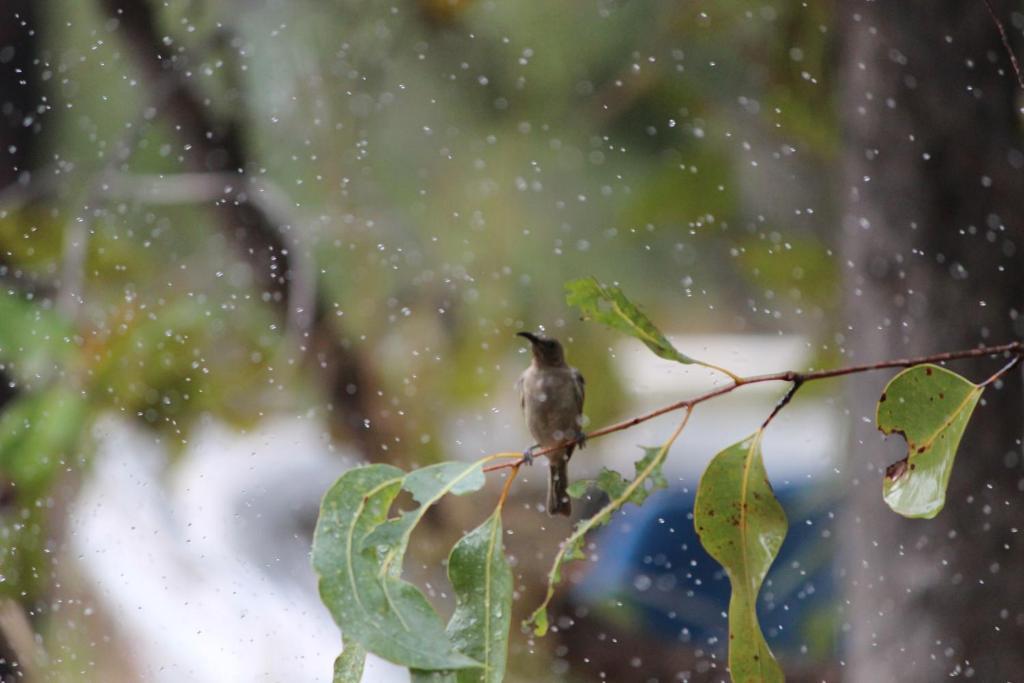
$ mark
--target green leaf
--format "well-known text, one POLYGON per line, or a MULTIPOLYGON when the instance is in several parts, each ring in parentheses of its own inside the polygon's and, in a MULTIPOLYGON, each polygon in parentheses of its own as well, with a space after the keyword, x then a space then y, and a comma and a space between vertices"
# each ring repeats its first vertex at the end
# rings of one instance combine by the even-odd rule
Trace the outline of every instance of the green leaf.
POLYGON ((39 491, 46 487, 58 470, 72 462, 90 411, 86 397, 63 384, 59 384, 39 392, 26 394, 4 408, 0 416, 0 472, 11 478, 23 492, 39 491))
POLYGON ((51 377, 68 361, 75 349, 72 343, 72 328, 64 318, 51 308, 46 308, 43 304, 31 302, 4 290, 0 290, 0 335, 0 363, 22 383, 29 384, 51 377))
POLYGON ((379 463, 347 471, 324 496, 314 538, 313 565, 318 574, 321 598, 343 631, 346 642, 356 641, 368 651, 397 664, 419 669, 442 670, 482 666, 479 662, 457 650, 445 631, 443 622, 417 587, 399 578, 406 541, 414 523, 410 524, 407 515, 417 519, 425 512, 426 502, 416 512, 403 514, 398 520, 387 521, 387 513, 406 480, 417 500, 431 502, 450 491, 466 491, 482 474, 480 464, 444 463, 406 476, 403 470, 379 463), (452 479, 441 481, 438 468, 455 475, 452 479), (373 544, 368 542, 382 524, 388 531, 376 534, 373 544))
POLYGON ((448 572, 456 597, 456 608, 447 628, 448 633, 458 650, 483 663, 483 669, 465 669, 457 673, 457 683, 502 683, 505 674, 511 617, 513 584, 511 570, 503 549, 501 511, 499 506, 485 522, 462 538, 454 547, 449 558, 448 572))
POLYGON ((594 483, 609 496, 609 502, 591 518, 578 522, 572 534, 561 546, 548 573, 548 585, 545 598, 524 624, 538 636, 545 635, 549 627, 547 607, 553 597, 555 588, 561 580, 563 566, 574 559, 584 559, 583 546, 585 535, 592 530, 608 523, 614 513, 627 503, 642 504, 654 490, 665 487, 667 483, 660 469, 679 430, 669 440, 659 448, 645 448, 645 455, 635 465, 637 474, 632 481, 626 481, 616 472, 604 469, 595 481, 579 483, 569 486, 571 496, 580 497, 590 483, 594 483))
MULTIPOLYGON (((623 478, 619 472, 603 467, 595 480, 578 480, 569 486, 567 490, 570 496, 577 499, 582 497, 591 486, 595 487, 606 494, 611 499, 617 499, 623 496, 632 482, 623 478)), ((625 501, 639 506, 644 503, 652 492, 667 487, 667 482, 659 466, 652 470, 647 478, 648 482, 643 486, 636 487, 630 490, 625 501)), ((641 447, 646 454, 634 464, 636 476, 640 476, 659 454, 661 447, 641 447)))
POLYGON ((738 683, 784 681, 783 673, 765 641, 757 619, 756 603, 759 590, 771 564, 777 555, 787 531, 787 518, 768 481, 761 452, 761 430, 754 435, 723 450, 714 457, 701 478, 694 506, 694 523, 703 546, 726 570, 732 588, 728 614, 729 632, 729 666, 733 682, 738 683))
POLYGON ((413 530, 431 506, 448 493, 459 495, 480 489, 485 482, 481 463, 444 462, 415 470, 406 475, 401 488, 411 493, 415 501, 421 504, 416 509, 384 522, 370 533, 365 540, 366 546, 374 546, 384 553, 382 561, 382 571, 397 576, 401 573, 401 561, 413 530))
POLYGON ((877 425, 884 434, 901 433, 907 441, 908 457, 888 467, 883 483, 883 497, 891 509, 907 518, 934 518, 944 506, 945 496, 957 449, 967 424, 985 387, 973 383, 953 372, 935 365, 922 365, 909 368, 896 375, 885 388, 877 405, 877 425))
POLYGON ((333 683, 360 683, 364 670, 366 655, 365 649, 357 643, 351 640, 343 644, 343 651, 336 659, 334 664, 333 683))
POLYGON ((86 435, 92 408, 85 396, 64 384, 58 384, 40 391, 21 394, 0 411, 0 477, 12 484, 13 499, 7 500, 0 513, 3 547, 0 556, 0 596, 32 601, 50 586, 53 565, 52 548, 54 511, 50 505, 40 504, 50 496, 61 474, 84 463, 86 435))
POLYGON ((435 671, 415 670, 410 670, 410 683, 457 683, 455 673, 450 671, 435 671))
POLYGON ((566 300, 568 305, 578 308, 585 318, 593 319, 638 339, 660 357, 685 364, 698 362, 678 351, 640 309, 631 302, 618 287, 601 285, 595 278, 584 278, 566 282, 567 295, 566 300))

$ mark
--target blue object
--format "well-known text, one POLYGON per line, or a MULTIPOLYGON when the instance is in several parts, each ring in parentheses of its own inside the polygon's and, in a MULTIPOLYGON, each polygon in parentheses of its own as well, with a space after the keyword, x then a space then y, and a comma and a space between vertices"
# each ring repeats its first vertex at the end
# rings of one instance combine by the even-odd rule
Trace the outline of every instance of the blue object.
MULTIPOLYGON (((686 489, 659 491, 641 507, 630 506, 594 537, 598 561, 589 565, 583 578, 569 593, 574 604, 587 606, 592 614, 631 620, 633 628, 679 643, 688 643, 708 651, 725 652, 730 585, 724 570, 703 550, 693 525, 694 493, 686 489)), ((834 574, 835 539, 833 511, 839 499, 835 494, 822 495, 819 487, 789 485, 775 489, 791 523, 784 543, 757 600, 760 623, 773 652, 782 657, 828 658, 834 655, 836 590, 834 574)))

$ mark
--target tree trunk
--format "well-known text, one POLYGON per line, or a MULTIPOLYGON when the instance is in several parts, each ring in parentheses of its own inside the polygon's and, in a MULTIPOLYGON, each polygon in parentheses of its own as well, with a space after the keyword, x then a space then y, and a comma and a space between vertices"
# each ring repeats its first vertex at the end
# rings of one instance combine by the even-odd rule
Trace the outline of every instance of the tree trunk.
MULTIPOLYGON (((32 0, 0 0, 0 198, 19 191, 16 183, 24 187, 30 180, 29 167, 36 156, 37 136, 40 130, 40 96, 38 68, 36 64, 38 36, 32 0)), ((0 367, 0 408, 14 398, 16 391, 5 371, 0 367)), ((14 281, 4 254, 0 252, 0 284, 21 284, 14 281)), ((4 212, 0 206, 0 218, 4 212)))
MULTIPOLYGON (((38 155, 38 137, 40 133, 41 101, 39 82, 37 21, 32 0, 0 0, 0 197, 8 197, 26 187, 30 180, 29 170, 38 155)), ((14 646, 18 639, 12 636, 12 623, 0 619, 0 679, 3 683, 25 680, 26 672, 34 671, 34 663, 25 651, 14 646)), ((16 397, 18 391, 10 377, 0 367, 0 411, 16 397)), ((9 512, 15 491, 12 482, 5 476, 0 475, 0 511, 9 512)), ((0 252, 0 284, 6 286, 20 286, 10 271, 4 254, 0 252)), ((0 612, 11 610, 16 613, 22 608, 17 604, 0 605, 0 612)))
MULTIPOLYGON (((938 0, 923 3, 850 0, 839 3, 841 110, 844 134, 842 256, 848 325, 843 342, 849 360, 864 361, 1010 341, 1024 336, 1024 154, 1020 149, 1019 90, 997 30, 982 1, 938 0)), ((1024 541, 1024 471, 1021 454, 1023 404, 1021 374, 1014 371, 998 389, 989 388, 963 439, 943 512, 934 520, 905 520, 889 510, 880 497, 884 467, 902 456, 905 443, 896 435, 884 446, 874 427, 874 408, 885 378, 864 375, 848 382, 853 434, 848 476, 852 490, 844 525, 847 554, 842 579, 848 601, 843 622, 848 631, 847 672, 850 681, 935 681, 955 674, 983 681, 1021 680, 1024 663, 1024 541)), ((953 369, 976 381, 987 377, 1005 361, 989 359, 956 364, 953 369)), ((992 0, 994 12, 1008 24, 1013 3, 992 0)))

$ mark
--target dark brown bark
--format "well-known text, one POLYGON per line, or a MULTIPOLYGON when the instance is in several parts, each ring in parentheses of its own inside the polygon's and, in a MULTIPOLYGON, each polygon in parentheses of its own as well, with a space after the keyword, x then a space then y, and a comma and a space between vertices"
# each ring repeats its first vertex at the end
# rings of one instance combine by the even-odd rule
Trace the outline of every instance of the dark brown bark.
MULTIPOLYGON (((36 151, 36 141, 42 114, 38 109, 40 102, 39 81, 36 64, 38 49, 38 37, 32 0, 0 0, 0 193, 18 191, 18 186, 26 186, 30 180, 29 167, 36 151)), ((14 398, 16 391, 7 375, 0 369, 0 408, 14 398)), ((14 271, 0 253, 0 282, 14 282, 14 271)))
POLYGON ((36 64, 37 50, 37 38, 33 7, 31 0, 7 0, 0 3, 0 189, 5 188, 25 175, 34 152, 36 135, 40 128, 40 96, 36 64))
MULTIPOLYGON (((32 0, 0 0, 0 193, 21 191, 31 180, 30 167, 37 153, 37 136, 41 128, 40 91, 36 61, 38 54, 38 29, 32 0)), ((20 661, 20 655, 8 630, 0 628, 0 682, 22 680, 32 662, 20 661)), ((0 411, 17 396, 18 391, 10 377, 0 368, 0 411)), ((15 493, 12 483, 6 476, 0 475, 0 510, 9 512, 15 493)), ((15 273, 0 253, 0 284, 21 286, 15 273)))
MULTIPOLYGON (((854 362, 1018 339, 1024 336, 1024 167, 1017 104, 1020 93, 1000 36, 982 1, 940 0, 924 3, 847 0, 839 4, 841 107, 844 135, 844 160, 842 245, 848 329, 844 330, 847 353, 854 362)), ((846 555, 843 580, 849 602, 844 618, 849 630, 848 681, 936 681, 958 672, 982 681, 1021 680, 1024 658, 1024 539, 1014 531, 1024 523, 1021 372, 1016 370, 999 389, 989 389, 963 440, 943 512, 934 520, 904 520, 889 510, 880 497, 884 466, 898 459, 903 445, 897 436, 884 446, 873 426, 873 410, 882 385, 880 377, 860 375, 848 381, 853 446, 847 474, 853 484, 845 524, 846 555)), ((954 367, 976 381, 997 370, 998 360, 970 360, 954 367)), ((991 3, 996 14, 1009 19, 1012 3, 1001 0, 991 3)))

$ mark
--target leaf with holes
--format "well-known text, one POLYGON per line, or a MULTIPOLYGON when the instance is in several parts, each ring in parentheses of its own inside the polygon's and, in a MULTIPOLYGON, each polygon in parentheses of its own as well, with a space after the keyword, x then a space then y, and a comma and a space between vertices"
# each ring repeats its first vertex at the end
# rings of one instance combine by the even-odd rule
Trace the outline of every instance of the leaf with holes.
POLYGON ((694 506, 694 524, 703 546, 725 569, 730 579, 731 593, 728 615, 729 633, 729 669, 735 683, 767 683, 784 681, 783 673, 765 640, 757 619, 756 604, 761 585, 784 540, 788 525, 785 513, 775 496, 766 474, 761 451, 761 430, 754 435, 723 450, 714 457, 701 477, 694 506))
MULTIPOLYGON (((618 499, 633 482, 624 478, 618 471, 603 467, 595 479, 581 479, 574 482, 568 487, 567 491, 570 496, 577 499, 583 497, 589 488, 594 487, 603 492, 611 499, 618 499)), ((667 481, 659 466, 650 471, 645 485, 633 488, 625 501, 640 506, 653 492, 667 487, 667 481)), ((637 477, 644 472, 660 452, 661 447, 641 447, 645 454, 642 458, 634 463, 635 472, 637 477)))
POLYGON ((921 365, 906 369, 894 377, 885 388, 877 405, 877 427, 885 434, 900 433, 907 442, 908 456, 887 468, 883 484, 883 498, 894 511, 906 517, 917 518, 933 518, 941 511, 959 443, 984 388, 944 368, 934 365, 921 365))
POLYGON ((422 469, 410 475, 393 466, 378 464, 357 468, 346 472, 325 495, 316 528, 313 547, 313 565, 318 574, 321 597, 343 632, 346 643, 357 643, 368 651, 399 665, 432 670, 459 669, 482 666, 476 660, 458 651, 445 631, 443 622, 417 587, 399 578, 405 544, 412 527, 387 521, 387 514, 398 493, 410 477, 414 496, 421 501, 434 501, 447 491, 465 490, 466 481, 481 475, 479 464, 469 465, 460 462, 459 467, 444 467, 444 474, 456 474, 443 482, 437 466, 422 469), (389 531, 380 535, 375 543, 367 543, 374 530, 389 524, 389 531))
POLYGON ((432 505, 449 493, 457 495, 478 490, 484 485, 484 477, 481 463, 444 462, 412 471, 404 477, 401 488, 409 492, 420 505, 415 509, 383 522, 368 535, 364 542, 368 546, 373 546, 383 553, 382 570, 394 576, 400 575, 402 561, 411 533, 432 505))

